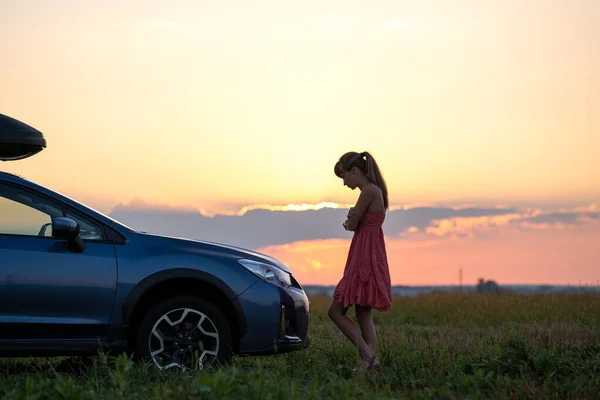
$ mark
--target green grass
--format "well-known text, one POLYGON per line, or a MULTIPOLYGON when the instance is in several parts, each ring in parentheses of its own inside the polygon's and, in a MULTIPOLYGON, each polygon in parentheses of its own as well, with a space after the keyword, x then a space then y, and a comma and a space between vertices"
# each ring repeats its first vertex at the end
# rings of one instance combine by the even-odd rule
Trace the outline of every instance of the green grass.
POLYGON ((395 299, 392 312, 384 314, 374 313, 379 338, 378 354, 384 368, 382 372, 356 375, 351 372, 357 360, 357 352, 327 318, 328 298, 312 297, 311 347, 307 350, 283 355, 252 358, 235 358, 230 366, 213 371, 194 374, 175 371, 161 373, 150 367, 132 363, 125 357, 114 358, 99 356, 92 359, 93 366, 84 366, 78 358, 38 359, 0 359, 0 394, 9 399, 176 399, 195 398, 218 399, 381 399, 390 398, 469 399, 534 398, 578 399, 597 398, 600 391, 600 296, 588 295, 511 295, 438 294, 395 299))

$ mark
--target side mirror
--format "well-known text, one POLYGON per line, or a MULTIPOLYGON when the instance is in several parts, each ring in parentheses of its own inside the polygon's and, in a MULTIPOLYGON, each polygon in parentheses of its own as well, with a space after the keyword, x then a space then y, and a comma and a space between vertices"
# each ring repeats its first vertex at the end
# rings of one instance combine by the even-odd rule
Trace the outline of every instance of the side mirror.
POLYGON ((80 228, 78 224, 74 219, 67 217, 52 217, 52 236, 56 238, 64 240, 67 242, 68 250, 72 252, 79 253, 83 252, 85 249, 85 243, 79 235, 80 231, 80 228))

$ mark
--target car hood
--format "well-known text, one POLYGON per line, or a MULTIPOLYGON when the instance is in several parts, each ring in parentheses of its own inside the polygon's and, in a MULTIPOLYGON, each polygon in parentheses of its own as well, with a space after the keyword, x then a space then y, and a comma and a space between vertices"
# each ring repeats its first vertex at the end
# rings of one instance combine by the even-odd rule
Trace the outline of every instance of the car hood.
POLYGON ((262 253, 247 249, 231 245, 193 239, 156 234, 151 234, 143 231, 139 231, 136 233, 146 236, 152 237, 159 240, 167 240, 201 250, 210 249, 214 251, 225 251, 240 258, 250 257, 252 259, 267 263, 277 267, 280 269, 293 275, 292 271, 282 262, 274 258, 262 253))

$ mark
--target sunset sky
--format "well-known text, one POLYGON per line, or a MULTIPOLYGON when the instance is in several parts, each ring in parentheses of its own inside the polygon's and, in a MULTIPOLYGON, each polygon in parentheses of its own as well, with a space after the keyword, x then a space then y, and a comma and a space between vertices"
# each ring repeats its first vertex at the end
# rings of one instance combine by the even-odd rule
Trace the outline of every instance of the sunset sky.
POLYGON ((1 169, 14 172, 73 197, 132 226, 179 236, 233 242, 272 254, 290 264, 302 283, 334 284, 341 277, 350 236, 341 229, 345 210, 332 208, 353 205, 359 193, 345 188, 333 172, 334 162, 346 151, 368 151, 375 156, 387 180, 392 208, 385 223, 393 284, 456 284, 461 266, 465 283, 473 283, 481 276, 505 283, 597 283, 600 278, 600 6, 598 0, 556 1, 541 0, 333 1, 173 1, 9 0, 0 2, 0 112, 23 121, 44 132, 49 147, 31 159, 0 164, 1 169))

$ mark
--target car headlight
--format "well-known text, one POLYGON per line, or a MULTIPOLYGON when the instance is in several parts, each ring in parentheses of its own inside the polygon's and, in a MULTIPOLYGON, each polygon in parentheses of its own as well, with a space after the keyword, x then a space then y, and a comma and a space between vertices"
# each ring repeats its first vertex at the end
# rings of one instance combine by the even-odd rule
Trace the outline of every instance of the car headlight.
POLYGON ((248 270, 256 275, 260 278, 277 286, 283 287, 287 287, 291 286, 291 278, 290 274, 273 265, 246 259, 241 259, 237 261, 248 270))

